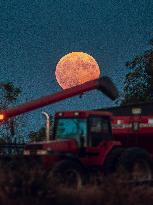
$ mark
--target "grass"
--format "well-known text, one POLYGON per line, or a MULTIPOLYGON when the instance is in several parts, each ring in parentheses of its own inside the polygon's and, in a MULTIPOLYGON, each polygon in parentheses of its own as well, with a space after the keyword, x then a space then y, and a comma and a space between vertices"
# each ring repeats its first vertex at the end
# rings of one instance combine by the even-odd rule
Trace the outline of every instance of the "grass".
POLYGON ((108 177, 104 179, 102 184, 100 185, 89 184, 80 188, 77 190, 72 190, 74 189, 60 187, 52 180, 46 179, 44 173, 43 169, 39 170, 37 166, 34 168, 27 167, 26 164, 17 162, 12 164, 9 162, 3 161, 0 165, 0 205, 11 205, 28 205, 54 205, 52 204, 59 205, 95 205, 153 205, 153 188, 146 185, 136 186, 124 184, 119 183, 116 176, 108 177))

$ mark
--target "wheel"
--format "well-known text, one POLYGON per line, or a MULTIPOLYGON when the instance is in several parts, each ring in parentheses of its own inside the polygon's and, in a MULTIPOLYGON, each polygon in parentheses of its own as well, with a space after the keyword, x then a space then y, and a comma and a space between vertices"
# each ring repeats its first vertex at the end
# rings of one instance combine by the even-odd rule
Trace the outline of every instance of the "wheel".
POLYGON ((153 177, 153 169, 151 157, 149 155, 145 150, 138 148, 129 148, 122 153, 119 163, 121 168, 126 176, 127 180, 128 180, 132 182, 140 182, 151 181, 153 177))
POLYGON ((114 148, 108 155, 106 158, 106 159, 103 166, 103 171, 104 175, 108 175, 116 173, 118 167, 119 159, 124 150, 124 148, 120 147, 116 148, 114 148))
POLYGON ((79 163, 71 160, 64 160, 59 162, 52 168, 51 173, 51 175, 53 179, 58 185, 63 186, 69 188, 74 188, 76 189, 80 188, 83 184, 84 179, 83 168, 79 163))

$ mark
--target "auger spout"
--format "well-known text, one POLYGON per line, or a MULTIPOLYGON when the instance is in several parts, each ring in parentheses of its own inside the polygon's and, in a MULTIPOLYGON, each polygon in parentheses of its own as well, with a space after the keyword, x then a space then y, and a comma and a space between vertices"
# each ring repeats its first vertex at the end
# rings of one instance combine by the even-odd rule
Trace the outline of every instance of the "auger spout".
POLYGON ((47 105, 55 103, 74 96, 80 95, 91 90, 97 89, 104 93, 106 96, 113 100, 115 100, 118 96, 118 92, 115 85, 114 84, 109 77, 104 76, 104 77, 94 80, 86 82, 86 83, 70 88, 64 90, 60 92, 42 97, 38 99, 27 102, 19 105, 13 108, 11 108, 7 110, 1 110, 0 115, 0 121, 1 119, 4 121, 9 118, 12 117, 37 109, 47 105))

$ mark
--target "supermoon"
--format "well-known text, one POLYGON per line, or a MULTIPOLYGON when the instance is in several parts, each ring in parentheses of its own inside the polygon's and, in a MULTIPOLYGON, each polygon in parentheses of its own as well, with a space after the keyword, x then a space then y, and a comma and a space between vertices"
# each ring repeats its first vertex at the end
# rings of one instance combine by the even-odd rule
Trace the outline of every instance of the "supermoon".
POLYGON ((95 59, 91 56, 85 53, 81 52, 72 52, 62 57, 58 63, 56 67, 56 69, 55 73, 56 79, 59 85, 64 89, 70 88, 84 83, 88 81, 93 80, 99 78, 100 74, 100 69, 95 59))

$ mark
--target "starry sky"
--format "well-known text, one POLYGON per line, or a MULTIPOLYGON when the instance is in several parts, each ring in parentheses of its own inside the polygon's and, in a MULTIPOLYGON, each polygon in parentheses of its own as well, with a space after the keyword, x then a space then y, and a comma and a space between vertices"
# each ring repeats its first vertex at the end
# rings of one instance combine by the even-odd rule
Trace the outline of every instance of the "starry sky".
MULTIPOLYGON (((141 54, 149 47, 148 42, 153 36, 153 0, 91 0, 47 0, 0 0, 0 82, 10 81, 22 89, 22 94, 18 102, 20 103, 44 96, 61 90, 56 81, 54 72, 57 63, 62 56, 73 51, 83 51, 93 56, 98 63, 101 69, 101 76, 106 75, 112 78, 120 92, 122 89, 125 76, 128 71, 124 64, 135 56, 141 54)), ((43 125, 44 120, 40 112, 45 111, 51 113, 61 110, 67 110, 88 109, 99 108, 113 105, 112 101, 96 91, 92 91, 81 98, 76 97, 40 109, 27 114, 26 123, 30 130, 35 130, 43 125)))

